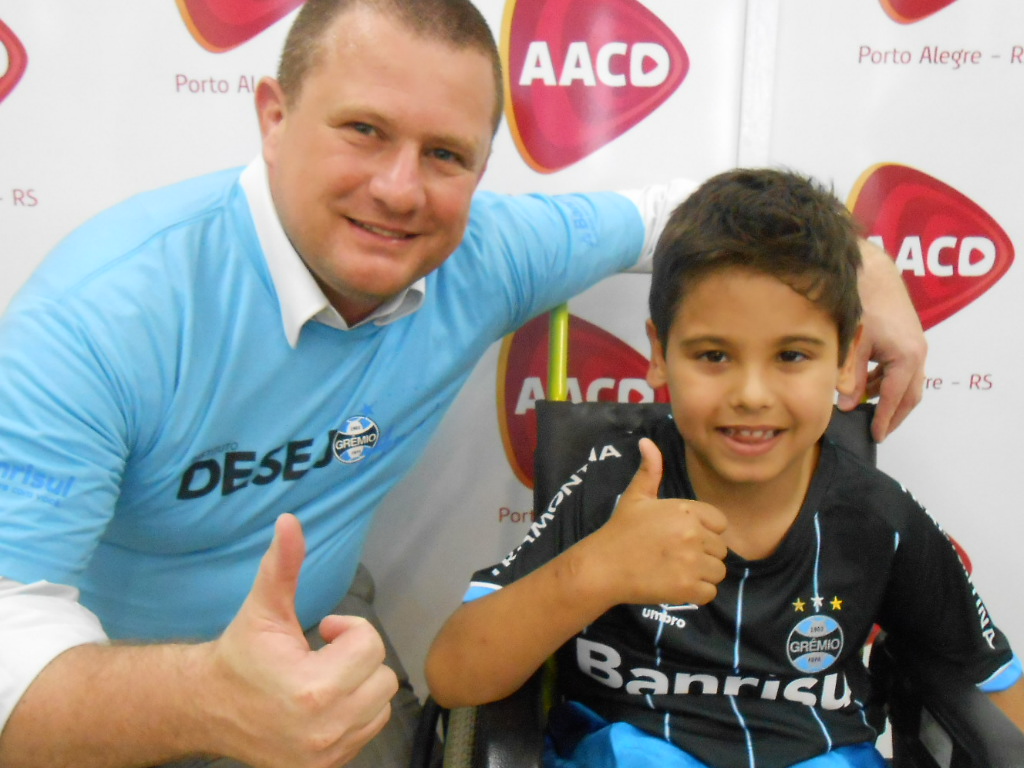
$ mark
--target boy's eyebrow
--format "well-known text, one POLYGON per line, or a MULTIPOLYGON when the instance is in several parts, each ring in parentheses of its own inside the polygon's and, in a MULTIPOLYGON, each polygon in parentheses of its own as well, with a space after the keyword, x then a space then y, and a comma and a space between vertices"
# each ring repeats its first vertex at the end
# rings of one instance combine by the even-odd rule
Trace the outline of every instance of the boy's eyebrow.
POLYGON ((793 335, 784 337, 778 340, 780 345, 786 345, 798 343, 802 343, 820 346, 824 346, 828 343, 826 340, 816 336, 793 335))
MULTIPOLYGON (((703 334, 690 337, 684 337, 678 341, 681 346, 707 345, 728 346, 735 342, 725 337, 709 334, 703 334)), ((801 335, 794 334, 776 339, 776 345, 783 346, 800 343, 818 346, 825 346, 828 341, 817 336, 801 335)))
POLYGON ((723 346, 730 344, 730 341, 724 337, 707 334, 688 337, 684 337, 678 341, 681 346, 689 346, 705 344, 709 344, 723 346))

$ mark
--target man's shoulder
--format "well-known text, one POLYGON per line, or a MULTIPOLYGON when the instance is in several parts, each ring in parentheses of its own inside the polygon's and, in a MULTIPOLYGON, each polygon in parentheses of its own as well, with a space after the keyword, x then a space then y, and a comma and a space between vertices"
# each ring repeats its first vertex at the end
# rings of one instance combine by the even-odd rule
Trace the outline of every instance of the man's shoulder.
POLYGON ((534 192, 528 193, 505 193, 492 190, 479 190, 473 195, 469 222, 470 228, 477 227, 499 226, 526 221, 542 226, 545 215, 555 222, 574 224, 574 219, 611 216, 616 212, 633 217, 637 212, 636 203, 623 193, 607 190, 551 194, 534 192))
MULTIPOLYGON (((125 263, 146 261, 146 258, 187 258, 188 253, 198 253, 201 245, 209 247, 216 235, 207 231, 201 236, 188 233, 195 226, 201 227, 240 201, 244 204, 244 197, 237 185, 239 168, 204 175, 152 190, 141 192, 97 214, 70 233, 49 253, 16 298, 13 307, 29 304, 36 300, 62 301, 75 287, 109 274, 111 266, 118 265, 117 275, 129 280, 131 270, 123 270, 125 263)), ((148 272, 150 280, 160 280, 167 272, 148 272)))
POLYGON ((67 248, 88 246, 95 241, 102 241, 108 254, 135 248, 153 237, 222 210, 229 205, 233 195, 241 193, 236 187, 241 169, 227 169, 187 179, 161 187, 140 192, 97 214, 74 231, 55 249, 55 253, 67 248))

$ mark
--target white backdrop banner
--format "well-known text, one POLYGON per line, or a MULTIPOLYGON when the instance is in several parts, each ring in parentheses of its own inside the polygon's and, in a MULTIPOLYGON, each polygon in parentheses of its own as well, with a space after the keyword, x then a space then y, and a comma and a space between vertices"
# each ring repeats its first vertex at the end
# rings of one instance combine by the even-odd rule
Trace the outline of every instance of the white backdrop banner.
MULTIPOLYGON (((477 0, 502 46, 509 100, 483 187, 511 192, 634 188, 673 176, 700 179, 740 163, 785 165, 828 181, 898 262, 925 325, 931 349, 925 401, 880 450, 880 465, 908 486, 972 556, 976 581, 995 618, 1019 648, 1024 648, 1024 625, 1014 584, 1023 576, 1015 545, 1024 531, 1012 479, 1024 452, 1013 436, 1024 432, 1024 409, 1017 403, 1024 386, 1024 281, 1014 250, 1024 237, 1023 154, 1014 149, 1024 107, 1024 6, 1014 0, 590 0, 477 0)), ((86 218, 135 192, 250 160, 260 149, 252 92, 259 77, 273 73, 288 23, 301 0, 265 0, 249 4, 219 0, 112 0, 100 3, 0 0, 0 308, 54 244, 86 218)), ((543 327, 531 326, 487 353, 414 472, 394 491, 380 511, 366 557, 377 580, 380 612, 422 693, 422 659, 432 635, 461 598, 469 573, 516 546, 531 522, 528 450, 534 401, 543 395, 543 327)), ((573 300, 572 398, 638 400, 654 397, 643 381, 647 351, 643 328, 648 277, 624 274, 573 300)))

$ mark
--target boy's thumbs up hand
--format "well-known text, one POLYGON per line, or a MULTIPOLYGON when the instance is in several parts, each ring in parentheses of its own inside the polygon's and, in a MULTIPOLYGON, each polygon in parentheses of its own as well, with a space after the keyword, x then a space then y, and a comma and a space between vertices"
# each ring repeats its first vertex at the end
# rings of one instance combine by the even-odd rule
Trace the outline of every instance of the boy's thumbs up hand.
POLYGON ((601 546, 594 556, 604 558, 609 581, 605 584, 612 596, 608 603, 653 604, 706 604, 716 597, 718 583, 725 577, 726 569, 723 561, 728 550, 721 536, 726 528, 726 519, 716 507, 698 501, 658 498, 663 471, 663 458, 657 446, 649 439, 643 437, 640 441, 641 463, 632 480, 620 497, 612 517, 590 537, 601 546))
POLYGON ((362 617, 330 616, 321 624, 327 645, 315 651, 310 648, 296 615, 295 596, 306 547, 300 524, 293 515, 282 515, 277 521, 274 539, 262 561, 249 596, 223 635, 211 644, 209 687, 204 693, 214 731, 210 750, 258 768, 284 766, 339 766, 350 760, 383 727, 390 715, 390 700, 397 689, 397 676, 384 664, 384 645, 374 627, 362 617))
POLYGON ((639 448, 641 455, 641 463, 631 482, 622 495, 620 500, 639 501, 646 499, 657 499, 663 476, 663 457, 657 446, 649 438, 642 438, 639 442, 639 448))

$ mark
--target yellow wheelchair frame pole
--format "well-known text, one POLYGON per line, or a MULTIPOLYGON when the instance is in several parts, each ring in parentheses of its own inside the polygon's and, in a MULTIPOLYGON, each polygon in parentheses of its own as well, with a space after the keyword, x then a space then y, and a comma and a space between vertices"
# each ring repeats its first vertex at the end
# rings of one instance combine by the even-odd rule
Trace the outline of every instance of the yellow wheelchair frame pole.
POLYGON ((557 401, 564 401, 568 399, 568 354, 569 332, 569 310, 567 302, 552 309, 549 315, 549 348, 548 371, 548 388, 547 399, 557 401))

